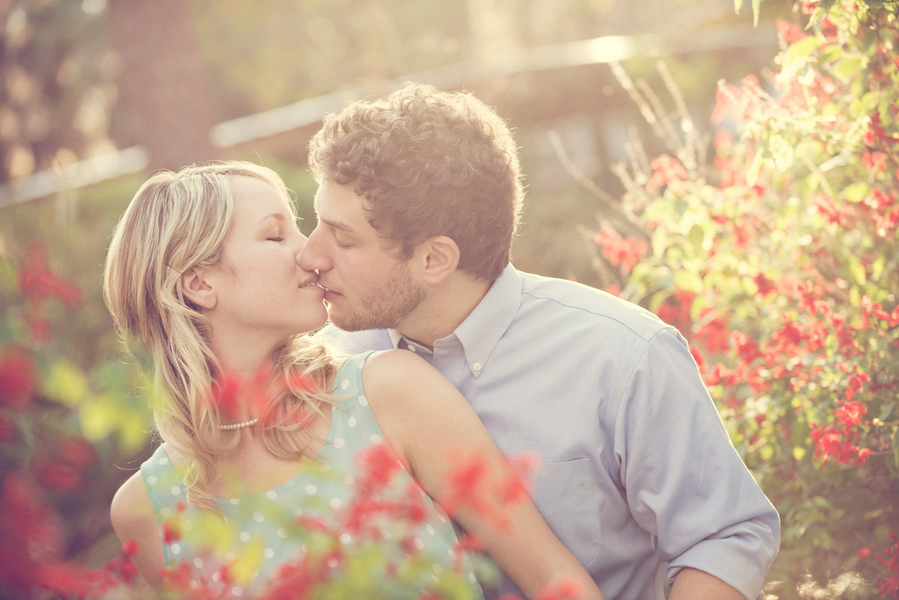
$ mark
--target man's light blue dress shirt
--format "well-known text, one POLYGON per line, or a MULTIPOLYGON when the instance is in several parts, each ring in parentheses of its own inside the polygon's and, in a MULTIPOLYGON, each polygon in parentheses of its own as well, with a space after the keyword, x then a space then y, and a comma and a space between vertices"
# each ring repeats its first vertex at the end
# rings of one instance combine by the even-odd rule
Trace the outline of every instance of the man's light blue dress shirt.
MULTIPOLYGON (((518 272, 510 264, 468 318, 450 335, 435 342, 433 352, 389 330, 348 333, 330 326, 320 334, 353 354, 372 349, 406 348, 424 357, 456 386, 480 416, 498 446, 511 457, 535 450, 543 461, 533 479, 532 498, 554 532, 588 570, 607 600, 657 599, 666 596, 680 568, 691 567, 713 574, 751 599, 757 598, 779 547, 779 516, 734 450, 685 342, 678 332, 644 309, 600 291, 575 283, 518 272)), ((496 594, 518 591, 507 580, 496 594)))

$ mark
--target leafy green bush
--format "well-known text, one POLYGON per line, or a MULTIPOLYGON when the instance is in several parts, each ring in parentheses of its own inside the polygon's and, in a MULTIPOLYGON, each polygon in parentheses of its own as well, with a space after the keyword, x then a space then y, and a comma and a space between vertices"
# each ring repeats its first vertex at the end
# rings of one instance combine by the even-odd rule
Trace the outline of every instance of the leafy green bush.
POLYGON ((816 589, 829 586, 824 596, 899 598, 899 350, 899 86, 897 3, 802 0, 794 5, 807 27, 781 21, 778 25, 782 46, 775 72, 763 82, 750 75, 738 86, 720 83, 713 121, 721 123, 728 117, 739 133, 737 140, 726 128, 715 134, 713 168, 702 165, 699 138, 674 86, 669 86, 679 106, 680 127, 675 127, 653 99, 639 94, 619 66, 617 74, 670 147, 671 154, 618 169, 628 190, 622 204, 651 241, 606 227, 595 235, 604 268, 626 283, 618 293, 651 308, 686 335, 737 449, 782 515, 782 549, 769 577, 780 599, 807 597, 816 589))

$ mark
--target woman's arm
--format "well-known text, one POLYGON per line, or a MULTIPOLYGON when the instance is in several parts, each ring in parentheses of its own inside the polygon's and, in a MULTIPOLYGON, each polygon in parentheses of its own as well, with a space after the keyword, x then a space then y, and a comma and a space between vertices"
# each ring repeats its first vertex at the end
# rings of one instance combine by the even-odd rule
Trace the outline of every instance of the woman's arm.
MULTIPOLYGON (((495 489, 512 474, 510 469, 475 412, 461 395, 441 374, 419 357, 404 351, 387 351, 372 355, 367 361, 363 373, 363 384, 369 404, 390 445, 406 469, 415 476, 429 495, 438 500, 445 497, 448 491, 447 481, 450 470, 449 453, 455 449, 469 456, 475 451, 482 455, 488 467, 487 489, 495 489)), ((582 584, 585 599, 601 600, 602 596, 589 574, 554 535, 530 499, 525 499, 501 508, 511 525, 500 529, 488 517, 460 507, 452 515, 466 531, 478 539, 491 557, 528 598, 535 598, 541 590, 566 578, 574 578, 582 584)))
POLYGON ((140 472, 136 472, 120 487, 113 499, 110 510, 110 515, 113 527, 122 545, 133 539, 138 545, 138 553, 133 557, 133 561, 147 584, 156 589, 160 589, 162 582, 160 573, 164 567, 164 561, 162 549, 162 541, 150 499, 142 480, 140 472))

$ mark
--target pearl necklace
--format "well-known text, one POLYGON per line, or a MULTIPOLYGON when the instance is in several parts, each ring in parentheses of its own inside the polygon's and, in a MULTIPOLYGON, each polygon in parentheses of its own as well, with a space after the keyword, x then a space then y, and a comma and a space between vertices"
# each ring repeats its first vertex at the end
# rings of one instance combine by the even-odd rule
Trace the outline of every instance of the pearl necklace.
POLYGON ((222 430, 235 430, 243 428, 252 426, 258 422, 258 418, 254 418, 254 419, 241 423, 230 425, 221 425, 220 428, 222 430))

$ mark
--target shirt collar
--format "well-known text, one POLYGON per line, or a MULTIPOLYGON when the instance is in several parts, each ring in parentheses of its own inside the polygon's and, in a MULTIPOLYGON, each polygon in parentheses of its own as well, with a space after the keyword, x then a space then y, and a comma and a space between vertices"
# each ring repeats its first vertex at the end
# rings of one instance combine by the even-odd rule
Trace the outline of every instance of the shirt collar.
POLYGON ((522 284, 521 276, 510 262, 506 267, 500 277, 495 281, 482 300, 454 332, 464 348, 467 363, 472 374, 477 379, 486 367, 495 348, 514 318, 520 308, 522 284))
MULTIPOLYGON (((521 299, 522 280, 518 271, 509 263, 501 275, 492 285, 485 296, 453 333, 435 342, 435 349, 461 343, 468 366, 473 376, 477 379, 485 368, 494 349, 519 310, 521 299)), ((388 334, 395 348, 405 349, 414 348, 416 352, 425 355, 432 354, 429 350, 407 339, 395 329, 389 329, 388 334)))

